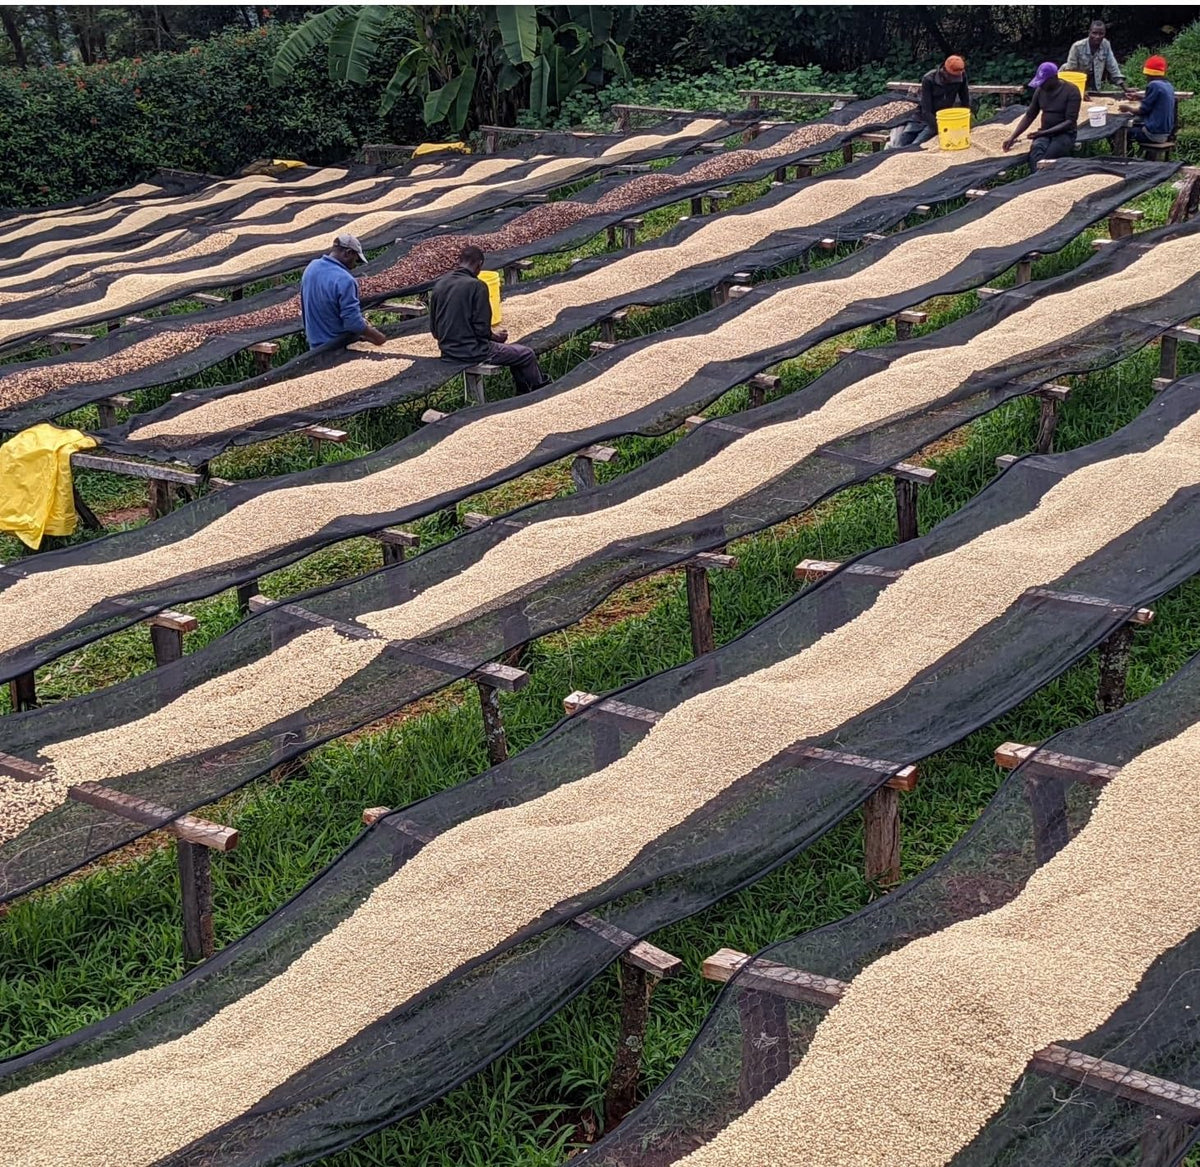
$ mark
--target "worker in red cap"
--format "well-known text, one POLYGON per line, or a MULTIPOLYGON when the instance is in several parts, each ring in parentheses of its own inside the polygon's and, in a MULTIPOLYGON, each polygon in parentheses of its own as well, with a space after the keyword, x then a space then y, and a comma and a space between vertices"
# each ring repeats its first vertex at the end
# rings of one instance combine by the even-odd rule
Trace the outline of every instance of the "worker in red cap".
POLYGON ((1121 105, 1121 110, 1136 114, 1130 133, 1133 140, 1146 144, 1160 144, 1170 141, 1175 129, 1176 102, 1174 86, 1166 80, 1167 62, 1160 54, 1148 57, 1143 67, 1143 73, 1149 80, 1140 105, 1121 105))
POLYGON ((937 111, 958 106, 969 108, 970 99, 964 58, 956 54, 947 57, 943 65, 928 72, 922 77, 919 104, 916 115, 900 132, 896 144, 902 146, 917 145, 937 134, 937 111))
POLYGON ((1074 148, 1081 106, 1082 94, 1075 85, 1062 80, 1055 62, 1042 62, 1028 85, 1035 91, 1025 114, 1003 145, 1006 152, 1012 149, 1021 135, 1040 113, 1042 121, 1039 129, 1030 135, 1031 143, 1029 158, 1030 168, 1035 169, 1039 161, 1067 156, 1074 148))

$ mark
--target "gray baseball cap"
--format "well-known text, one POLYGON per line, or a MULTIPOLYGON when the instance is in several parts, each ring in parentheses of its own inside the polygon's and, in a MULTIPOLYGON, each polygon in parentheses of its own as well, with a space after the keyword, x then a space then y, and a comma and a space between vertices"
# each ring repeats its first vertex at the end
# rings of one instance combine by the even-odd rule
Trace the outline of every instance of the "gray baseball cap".
POLYGON ((348 232, 342 232, 337 235, 334 240, 334 245, 353 252, 357 254, 359 258, 363 263, 368 262, 361 244, 356 236, 348 232))

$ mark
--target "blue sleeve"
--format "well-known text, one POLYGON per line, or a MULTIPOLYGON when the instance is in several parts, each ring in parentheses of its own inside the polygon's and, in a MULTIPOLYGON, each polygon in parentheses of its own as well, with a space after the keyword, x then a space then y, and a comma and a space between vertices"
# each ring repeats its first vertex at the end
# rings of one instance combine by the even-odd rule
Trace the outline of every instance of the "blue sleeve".
POLYGON ((359 335, 369 326, 362 311, 357 281, 348 272, 346 278, 338 282, 338 304, 341 321, 345 331, 359 335))

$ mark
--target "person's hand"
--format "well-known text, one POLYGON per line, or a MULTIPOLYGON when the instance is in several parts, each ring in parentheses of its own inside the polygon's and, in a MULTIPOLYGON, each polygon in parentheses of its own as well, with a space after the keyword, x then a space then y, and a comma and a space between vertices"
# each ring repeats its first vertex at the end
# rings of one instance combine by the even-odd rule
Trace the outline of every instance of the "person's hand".
POLYGON ((499 343, 506 343, 508 338, 508 333, 506 329, 494 329, 492 332, 492 339, 499 343))
POLYGON ((1011 137, 1002 143, 1002 148, 1004 152, 1010 152, 1015 143, 1015 138, 1011 137))

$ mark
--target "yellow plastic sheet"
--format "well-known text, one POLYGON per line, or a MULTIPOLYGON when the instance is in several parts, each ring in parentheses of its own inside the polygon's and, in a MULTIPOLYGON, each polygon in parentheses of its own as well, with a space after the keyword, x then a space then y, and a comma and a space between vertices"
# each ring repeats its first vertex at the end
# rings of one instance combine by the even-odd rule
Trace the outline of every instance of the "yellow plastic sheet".
POLYGON ((412 157, 414 158, 431 153, 444 152, 470 153, 466 143, 461 141, 442 143, 420 143, 413 151, 412 157))
POLYGON ((44 535, 69 535, 74 533, 78 520, 73 498, 70 454, 98 445, 95 439, 78 431, 41 423, 21 432, 0 447, 0 530, 12 532, 31 549, 38 550, 44 535))

